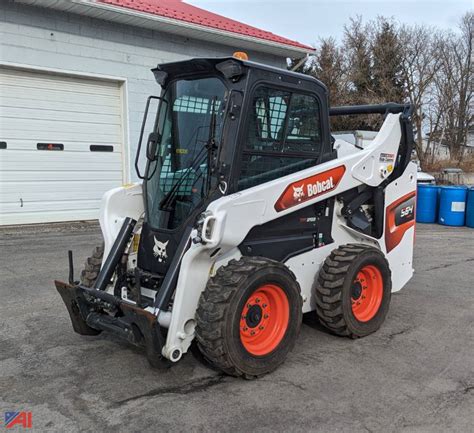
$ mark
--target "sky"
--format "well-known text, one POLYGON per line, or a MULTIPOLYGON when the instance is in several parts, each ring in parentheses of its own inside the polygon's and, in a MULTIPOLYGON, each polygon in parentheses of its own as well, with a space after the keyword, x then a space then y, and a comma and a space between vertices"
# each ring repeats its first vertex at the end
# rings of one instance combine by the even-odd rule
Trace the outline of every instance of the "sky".
POLYGON ((300 42, 313 46, 318 44, 319 37, 333 37, 341 41, 343 34, 343 26, 350 18, 360 14, 367 21, 379 16, 392 17, 398 22, 410 24, 420 23, 445 29, 455 30, 461 17, 465 12, 474 10, 474 0, 312 0, 185 0, 186 2, 202 8, 300 42))

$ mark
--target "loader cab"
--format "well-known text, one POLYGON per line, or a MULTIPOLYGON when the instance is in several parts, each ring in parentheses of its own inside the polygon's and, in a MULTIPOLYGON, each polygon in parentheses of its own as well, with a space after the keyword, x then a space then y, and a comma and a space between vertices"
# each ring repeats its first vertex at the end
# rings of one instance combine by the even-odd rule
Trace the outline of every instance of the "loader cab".
MULTIPOLYGON (((329 133, 327 88, 313 77, 233 58, 196 59, 160 65, 152 71, 162 89, 152 131, 148 136, 146 169, 144 175, 145 215, 140 243, 138 263, 141 269, 165 275, 184 235, 195 223, 197 218, 210 202, 224 195, 241 191, 304 169, 334 157, 329 133)), ((135 161, 137 166, 141 143, 135 161)))
POLYGON ((330 136, 328 116, 328 96, 326 87, 319 81, 309 76, 249 62, 244 62, 248 69, 248 73, 243 104, 243 111, 240 121, 238 138, 232 163, 232 193, 259 185, 304 169, 334 158, 330 136))

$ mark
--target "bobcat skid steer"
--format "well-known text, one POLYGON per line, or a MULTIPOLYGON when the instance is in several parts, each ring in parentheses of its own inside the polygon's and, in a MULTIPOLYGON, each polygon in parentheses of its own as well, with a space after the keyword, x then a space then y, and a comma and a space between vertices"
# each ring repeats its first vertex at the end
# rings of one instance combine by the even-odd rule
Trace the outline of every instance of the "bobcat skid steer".
POLYGON ((390 103, 381 105, 328 108, 327 87, 312 77, 231 57, 227 58, 201 58, 159 65, 153 72, 162 92, 148 99, 135 165, 143 182, 114 189, 104 194, 100 215, 103 244, 95 249, 76 284, 70 272, 69 284, 56 281, 56 287, 65 303, 75 331, 86 336, 109 331, 145 348, 150 364, 159 367, 178 362, 194 342, 208 361, 227 374, 255 379, 280 365, 296 342, 304 313, 315 310, 321 323, 332 333, 353 338, 366 336, 379 328, 386 317, 392 292, 400 290, 411 278, 415 217, 416 165, 410 162, 413 138, 409 106, 390 103), (329 116, 372 114, 385 116, 379 133, 359 133, 355 143, 330 135, 329 116), (146 136, 146 155, 141 156, 142 138, 146 136))

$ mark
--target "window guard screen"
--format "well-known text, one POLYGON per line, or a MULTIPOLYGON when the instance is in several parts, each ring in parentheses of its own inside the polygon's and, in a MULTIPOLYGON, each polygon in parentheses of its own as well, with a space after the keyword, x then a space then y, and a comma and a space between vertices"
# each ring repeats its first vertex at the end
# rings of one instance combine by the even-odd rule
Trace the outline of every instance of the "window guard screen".
POLYGON ((248 133, 243 152, 240 178, 238 182, 238 189, 242 190, 307 168, 316 164, 322 149, 322 137, 320 121, 320 109, 318 99, 314 96, 260 86, 255 90, 252 101, 250 117, 248 123, 248 133))

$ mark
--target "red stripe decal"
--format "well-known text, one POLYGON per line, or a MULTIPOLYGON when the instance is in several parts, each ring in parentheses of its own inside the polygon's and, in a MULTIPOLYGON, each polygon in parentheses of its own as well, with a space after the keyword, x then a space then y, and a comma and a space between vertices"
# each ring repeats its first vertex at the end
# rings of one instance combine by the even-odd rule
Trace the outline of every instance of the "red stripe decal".
POLYGON ((275 204, 275 210, 279 212, 315 198, 335 189, 344 175, 346 169, 345 166, 340 166, 297 181, 290 184, 286 188, 275 204))
POLYGON ((415 225, 415 205, 416 191, 413 191, 403 196, 391 204, 386 208, 385 223, 385 241, 387 253, 394 249, 401 241, 406 231, 415 225))

